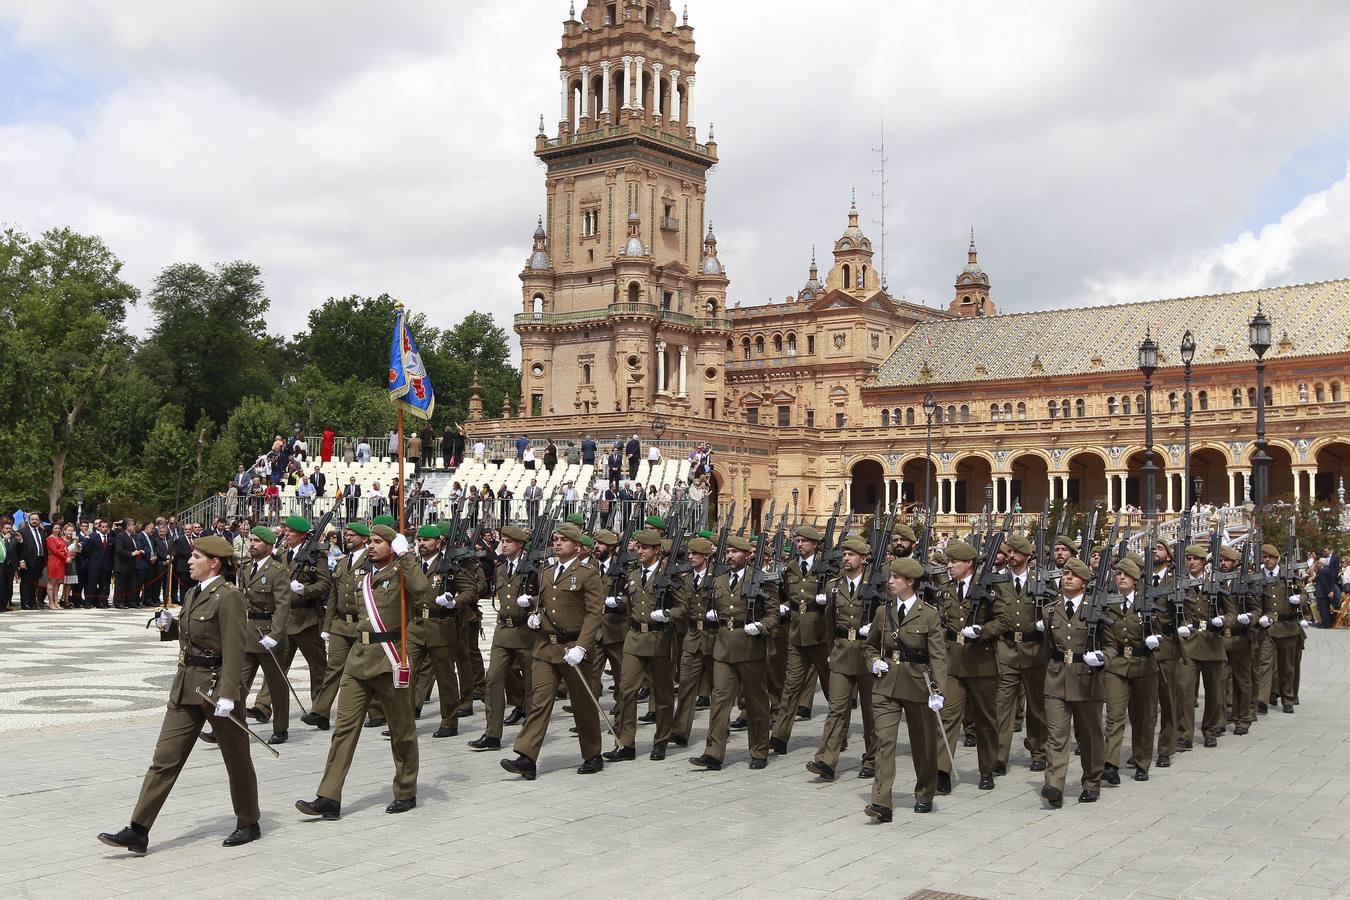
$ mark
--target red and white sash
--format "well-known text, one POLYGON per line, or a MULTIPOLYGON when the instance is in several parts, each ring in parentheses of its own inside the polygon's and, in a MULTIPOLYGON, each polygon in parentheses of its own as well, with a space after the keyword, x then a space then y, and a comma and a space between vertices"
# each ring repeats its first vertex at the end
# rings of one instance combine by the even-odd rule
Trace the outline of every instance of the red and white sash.
MULTIPOLYGON (((400 651, 400 643, 396 641, 386 641, 379 644, 390 664, 394 678, 394 687, 405 688, 410 685, 410 671, 400 651)), ((367 573, 362 583, 363 601, 374 631, 383 633, 388 631, 380 615, 373 593, 373 572, 367 573)))

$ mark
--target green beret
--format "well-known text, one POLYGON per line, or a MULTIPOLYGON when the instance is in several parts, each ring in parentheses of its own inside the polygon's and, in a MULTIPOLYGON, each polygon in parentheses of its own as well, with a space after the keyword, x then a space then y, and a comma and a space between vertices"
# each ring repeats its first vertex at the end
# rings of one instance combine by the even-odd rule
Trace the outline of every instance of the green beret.
POLYGON ((516 526, 505 526, 499 531, 502 538, 509 539, 523 543, 529 539, 529 535, 527 531, 516 526))
POLYGON ((1236 549, 1226 546, 1221 549, 1220 554, 1221 558, 1227 560, 1236 562, 1240 560, 1240 556, 1236 549))
POLYGON ((706 540, 711 540, 714 536, 712 531, 705 530, 701 530, 697 533, 697 537, 702 538, 706 540))
POLYGON ((974 547, 970 544, 964 541, 958 540, 953 540, 948 542, 945 548, 945 553, 948 559, 959 561, 973 561, 977 555, 974 547))
POLYGON ((276 543, 277 537, 273 530, 265 526, 260 525, 252 528, 250 532, 251 535, 272 546, 276 543))
POLYGON ((1185 557, 1192 557, 1202 559, 1208 558, 1209 554, 1209 548, 1201 544, 1191 544, 1186 547, 1184 553, 1185 557))
POLYGON ((757 533, 749 536, 748 540, 752 545, 758 543, 760 537, 757 533))
POLYGON ((1127 557, 1117 561, 1113 567, 1117 572, 1122 572, 1137 581, 1141 576, 1141 570, 1139 565, 1134 561, 1127 557))
POLYGON ((651 547, 659 546, 661 543, 661 537, 659 533, 649 530, 643 530, 635 533, 632 539, 640 545, 651 547))
POLYGON ((650 528, 664 531, 667 527, 665 520, 659 516, 653 515, 648 515, 645 520, 645 524, 650 528))
POLYGON ((1261 554, 1279 558, 1281 554, 1277 547, 1272 544, 1266 543, 1261 546, 1261 554))
POLYGON ((419 527, 416 532, 417 539, 438 539, 442 537, 440 529, 434 524, 424 524, 419 527))
POLYGON ((442 520, 436 524, 439 536, 443 538, 448 538, 453 530, 453 523, 449 520, 442 520))
POLYGON ((384 526, 392 528, 396 525, 396 521, 392 515, 380 515, 371 520, 371 526, 384 526))
POLYGON ((865 556, 870 555, 870 545, 860 537, 852 536, 845 539, 842 543, 843 549, 850 550, 860 555, 865 556))
POLYGON ((1012 534, 1007 539, 1005 543, 1014 550, 1021 554, 1030 556, 1035 553, 1034 546, 1030 540, 1023 534, 1012 534))
POLYGON ((372 535, 379 536, 387 542, 392 542, 395 538, 397 533, 392 526, 381 524, 376 524, 370 528, 372 535))
POLYGON ((371 532, 370 527, 361 522, 353 522, 346 525, 346 530, 363 537, 369 538, 371 532))
POLYGON ((589 548, 593 547, 595 542, 591 536, 583 534, 581 540, 582 545, 589 548))
POLYGON ((818 542, 822 541, 822 535, 815 528, 804 524, 797 527, 794 532, 795 536, 809 541, 818 542))
POLYGON ((1089 566, 1082 561, 1076 558, 1071 558, 1064 564, 1064 571, 1071 572, 1086 581, 1092 579, 1092 572, 1089 566))
POLYGON ((704 555, 708 555, 714 552, 715 547, 712 542, 707 538, 700 535, 694 538, 689 542, 688 547, 689 552, 704 555))
POLYGON ((1077 554, 1079 547, 1078 542, 1072 537, 1065 535, 1057 535, 1054 540, 1054 546, 1062 545, 1077 554))
POLYGON ((219 536, 212 535, 195 539, 193 547, 204 556, 222 559, 232 559, 234 555, 233 548, 228 540, 219 536))
POLYGON ((595 542, 613 546, 619 544, 621 539, 619 535, 612 531, 607 529, 602 529, 595 532, 594 537, 595 542))
POLYGON ((567 522, 558 526, 554 533, 568 540, 580 543, 582 536, 581 529, 574 523, 567 522))
POLYGON ((728 536, 726 547, 729 549, 734 549, 749 552, 753 550, 753 546, 749 540, 743 537, 735 535, 728 536))
POLYGON ((566 516, 564 520, 565 522, 581 526, 585 524, 585 517, 579 513, 573 513, 566 516))
POLYGON ((923 565, 918 560, 911 557, 903 557, 890 561, 890 573, 904 577, 912 581, 920 578, 924 573, 923 565))
POLYGON ((284 523, 287 529, 300 533, 307 533, 312 529, 312 525, 309 520, 302 516, 294 515, 285 518, 284 523))
POLYGON ((897 520, 892 529, 892 536, 898 536, 912 542, 917 542, 917 535, 911 527, 897 520))

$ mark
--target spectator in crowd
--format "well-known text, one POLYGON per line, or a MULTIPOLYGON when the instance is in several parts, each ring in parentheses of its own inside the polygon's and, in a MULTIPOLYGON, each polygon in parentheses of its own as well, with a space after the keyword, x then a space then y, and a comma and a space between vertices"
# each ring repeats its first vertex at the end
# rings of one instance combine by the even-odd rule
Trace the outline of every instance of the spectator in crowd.
POLYGON ((406 458, 411 461, 418 461, 421 459, 423 450, 423 441, 421 436, 418 432, 414 431, 407 437, 406 444, 406 458))
POLYGON ((497 492, 497 497, 499 504, 499 520, 500 526, 505 526, 511 523, 511 502, 514 496, 513 492, 510 491, 508 486, 504 481, 497 492))
POLYGON ((486 451, 486 443, 480 438, 473 443, 473 455, 476 462, 482 463, 485 457, 486 451))
POLYGON ((637 434, 633 434, 625 446, 625 454, 628 464, 628 479, 632 481, 636 480, 638 467, 641 456, 641 446, 637 434))
POLYGON ((81 547, 80 537, 73 523, 66 523, 61 530, 61 542, 64 546, 65 560, 63 571, 59 579, 61 592, 59 600, 59 607, 68 609, 72 608, 74 599, 78 594, 79 578, 77 561, 81 547))
POLYGON ((320 462, 327 463, 332 459, 335 434, 332 428, 325 428, 322 433, 321 437, 320 456, 320 462))
POLYGON ((291 450, 291 454, 293 458, 297 458, 302 462, 308 459, 309 452, 308 445, 303 434, 297 433, 294 439, 291 450))
POLYGON ((386 514, 387 501, 388 499, 385 492, 381 487, 379 482, 375 480, 368 494, 370 515, 374 517, 386 514))
POLYGON ((526 505, 527 517, 532 524, 538 516, 540 511, 540 506, 543 496, 543 490, 538 484, 537 479, 532 478, 529 486, 525 489, 524 498, 526 505))
POLYGON ((242 566, 250 557, 249 550, 252 522, 247 518, 243 518, 237 524, 231 544, 237 565, 242 566))
POLYGON ((587 490, 584 496, 584 502, 588 510, 598 508, 603 515, 603 508, 599 508, 602 503, 602 492, 597 482, 592 481, 587 490))
POLYGON ((358 515, 359 501, 361 494, 361 489, 354 476, 349 478, 349 483, 343 487, 342 496, 344 500, 347 521, 356 520, 358 515))
POLYGON ((619 487, 619 482, 622 476, 622 452, 619 444, 617 442, 609 453, 607 460, 607 480, 612 488, 617 491, 619 487))
POLYGON ((615 518, 619 511, 620 503, 620 492, 617 485, 617 479, 608 482, 601 496, 601 508, 600 512, 602 525, 607 529, 614 530, 615 518))
POLYGON ((1341 602, 1340 577, 1340 559, 1331 548, 1325 548, 1318 562, 1314 584, 1316 602, 1320 620, 1317 627, 1330 628, 1334 626, 1334 609, 1339 608, 1341 602))
POLYGON ((663 518, 670 514, 673 495, 668 485, 662 484, 656 495, 655 502, 655 514, 663 518))
POLYGON ((435 455, 436 438, 434 430, 428 421, 422 428, 420 434, 421 451, 419 457, 421 468, 432 468, 435 455))
POLYGON ((151 520, 146 520, 141 526, 135 537, 136 546, 142 553, 136 560, 138 578, 141 588, 138 606, 158 606, 160 584, 161 557, 157 552, 156 542, 152 536, 155 530, 155 523, 151 520))
POLYGON ((362 437, 356 446, 355 461, 359 464, 363 465, 370 462, 372 454, 371 447, 368 437, 362 437))
POLYGON ((551 475, 556 467, 558 459, 558 449, 552 438, 549 438, 544 451, 543 462, 545 470, 551 475))
POLYGON ((18 569, 19 569, 21 609, 32 610, 38 609, 37 590, 42 580, 47 564, 47 537, 36 515, 30 515, 24 518, 19 530, 20 544, 18 569))
POLYGON ((661 463, 661 452, 659 447, 654 443, 648 446, 647 459, 649 466, 649 475, 654 475, 656 469, 661 463))
POLYGON ((495 494, 488 483, 484 483, 479 492, 479 497, 481 512, 485 528, 492 527, 495 510, 494 506, 495 494))
POLYGON ((516 441, 516 457, 518 461, 523 461, 525 457, 524 455, 525 451, 530 445, 530 441, 527 435, 522 434, 516 441))
POLYGON ((315 487, 315 498, 324 498, 326 489, 326 476, 322 471, 322 463, 316 463, 313 471, 309 477, 310 483, 315 487))
POLYGON ((113 533, 112 541, 113 545, 115 583, 113 593, 113 607, 119 609, 140 606, 141 585, 139 560, 145 553, 136 540, 139 533, 134 520, 128 517, 122 520, 119 527, 113 533))
POLYGON ((470 485, 466 492, 465 515, 469 522, 471 527, 476 526, 478 520, 480 495, 479 492, 470 485))
POLYGON ((265 489, 260 480, 255 479, 251 488, 249 497, 252 510, 252 516, 255 521, 262 521, 264 513, 265 495, 265 489))
POLYGON ((81 556, 86 559, 86 571, 83 594, 87 607, 108 608, 108 598, 113 566, 113 559, 109 523, 101 518, 96 518, 89 536, 83 543, 81 556))
POLYGON ((536 470, 536 465, 537 461, 533 447, 528 444, 524 449, 521 458, 524 468, 531 471, 536 470))
POLYGON ((244 465, 240 464, 232 483, 237 488, 238 493, 246 495, 252 483, 252 478, 249 472, 246 471, 244 465))
POLYGON ((281 435, 277 434, 274 438, 274 440, 271 446, 271 452, 279 454, 282 450, 285 443, 281 435))
POLYGON ((237 514, 238 500, 239 490, 235 482, 232 481, 227 488, 225 494, 225 510, 228 515, 233 516, 237 514))
POLYGON ((281 494, 279 485, 275 483, 270 483, 264 490, 264 495, 270 516, 274 520, 280 518, 280 498, 281 494))
POLYGON ((574 512, 578 498, 578 494, 573 480, 568 480, 565 484, 563 493, 564 515, 570 515, 574 512))
POLYGON ((14 580, 18 568, 19 552, 19 539, 14 530, 12 522, 9 517, 0 517, 0 613, 12 610, 14 580))
POLYGON ((314 500, 316 496, 316 488, 308 478, 304 478, 297 487, 296 496, 300 502, 302 511, 302 515, 306 518, 312 519, 314 515, 314 500))
POLYGON ((464 499, 464 491, 460 481, 453 481, 449 496, 451 518, 457 518, 460 514, 460 509, 462 508, 464 499))
POLYGON ((581 443, 581 461, 583 465, 592 467, 596 464, 597 448, 596 443, 588 433, 583 439, 581 443))
POLYGON ((388 435, 388 447, 387 458, 395 460, 399 458, 400 450, 397 430, 391 430, 388 435))

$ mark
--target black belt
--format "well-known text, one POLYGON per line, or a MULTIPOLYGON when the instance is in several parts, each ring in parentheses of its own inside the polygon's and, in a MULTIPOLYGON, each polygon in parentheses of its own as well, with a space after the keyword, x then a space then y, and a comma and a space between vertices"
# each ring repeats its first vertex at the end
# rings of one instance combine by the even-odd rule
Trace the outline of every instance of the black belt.
POLYGON ((401 631, 376 632, 366 631, 360 631, 360 643, 365 644, 392 643, 400 640, 401 636, 401 631))
POLYGON ((1303 618, 1300 612, 1295 614, 1276 614, 1276 621, 1299 621, 1303 618))
POLYGON ((695 630, 702 631, 716 631, 720 629, 720 622, 710 622, 705 619, 700 619, 695 630))
POLYGON ((1234 625, 1225 631, 1225 636, 1242 636, 1248 634, 1250 626, 1246 625, 1234 625))
POLYGON ((1136 645, 1128 644, 1122 648, 1121 654, 1122 658, 1129 659, 1137 657, 1148 657, 1153 655, 1154 650, 1143 644, 1136 645))
POLYGON ((1158 625, 1159 632, 1164 636, 1173 637, 1177 636, 1176 626, 1162 623, 1158 625))
POLYGON ((223 665, 223 656, 213 656, 184 654, 180 656, 181 662, 189 666, 208 668, 218 668, 223 665))
POLYGON ((665 630, 666 623, 652 622, 629 622, 629 631, 637 633, 644 633, 660 632, 665 630))
POLYGON ((424 620, 437 619, 447 619, 455 615, 455 611, 441 608, 425 608, 420 610, 417 617, 424 620))
POLYGON ((1080 663, 1084 662, 1084 654, 1071 652, 1066 650, 1061 652, 1056 649, 1051 655, 1051 659, 1057 660, 1066 663, 1080 663))
POLYGON ((926 649, 914 649, 903 644, 902 644, 888 652, 887 658, 894 662, 925 663, 929 663, 929 655, 926 649))
POLYGON ((497 621, 497 627, 508 628, 519 628, 521 623, 517 620, 507 618, 499 617, 497 621))
POLYGON ((269 612, 257 612, 250 610, 247 614, 248 620, 269 621, 273 618, 273 614, 269 612))
POLYGON ((854 640, 860 639, 859 628, 847 628, 835 626, 835 637, 841 639, 854 640))
POLYGON ((548 642, 554 644, 559 644, 570 643, 578 640, 580 636, 580 632, 556 632, 543 635, 548 642))
POLYGON ((290 606, 291 609, 299 609, 311 607, 316 605, 317 600, 313 599, 296 599, 291 601, 290 606))
POLYGON ((1016 630, 1005 632, 1004 638, 1007 643, 1012 644, 1027 642, 1035 642, 1044 639, 1044 634, 1040 631, 1034 628, 1020 631, 1016 630))
POLYGON ((359 615, 345 614, 340 614, 340 618, 345 622, 351 624, 357 624, 359 620, 359 615))

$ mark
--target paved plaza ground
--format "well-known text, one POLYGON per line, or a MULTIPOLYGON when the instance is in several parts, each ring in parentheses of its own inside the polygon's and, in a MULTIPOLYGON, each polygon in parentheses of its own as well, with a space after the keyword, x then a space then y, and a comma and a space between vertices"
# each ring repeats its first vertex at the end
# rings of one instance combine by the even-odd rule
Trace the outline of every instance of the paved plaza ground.
MULTIPOLYGON (((894 825, 873 825, 862 815, 870 784, 855 777, 861 741, 858 724, 838 782, 821 784, 805 772, 825 716, 818 696, 814 720, 798 723, 789 752, 760 773, 747 770, 743 736, 734 736, 725 771, 695 771, 684 761, 700 749, 706 714, 700 713, 693 747, 657 764, 645 759, 652 731, 639 730, 639 761, 611 765, 596 777, 574 774, 580 756, 559 703, 536 783, 515 779, 499 768, 500 753, 470 754, 463 745, 483 731, 481 703, 456 738, 433 740, 434 720, 422 720, 419 809, 402 816, 385 815, 393 770, 386 742, 373 730, 364 731, 338 822, 305 821, 292 804, 316 793, 329 737, 295 722, 279 761, 255 751, 263 814, 263 840, 231 851, 219 843, 234 826, 219 752, 199 742, 151 835, 151 853, 141 858, 103 846, 94 835, 125 826, 153 747, 176 651, 143 628, 148 614, 137 611, 13 612, 0 616, 0 891, 4 897, 307 897, 448 896, 644 897, 865 895, 903 897, 925 889, 985 897, 1186 898, 1350 896, 1350 720, 1343 700, 1350 685, 1350 633, 1311 632, 1297 713, 1262 716, 1247 737, 1224 736, 1218 749, 1180 754, 1148 783, 1106 787, 1097 805, 1074 804, 1076 768, 1070 770, 1071 798, 1062 811, 1045 810, 1025 753, 1016 747, 1012 772, 990 793, 974 789, 974 750, 957 750, 964 782, 928 816, 915 816, 899 793, 894 825)), ((912 770, 905 756, 898 762, 903 789, 912 770)))

